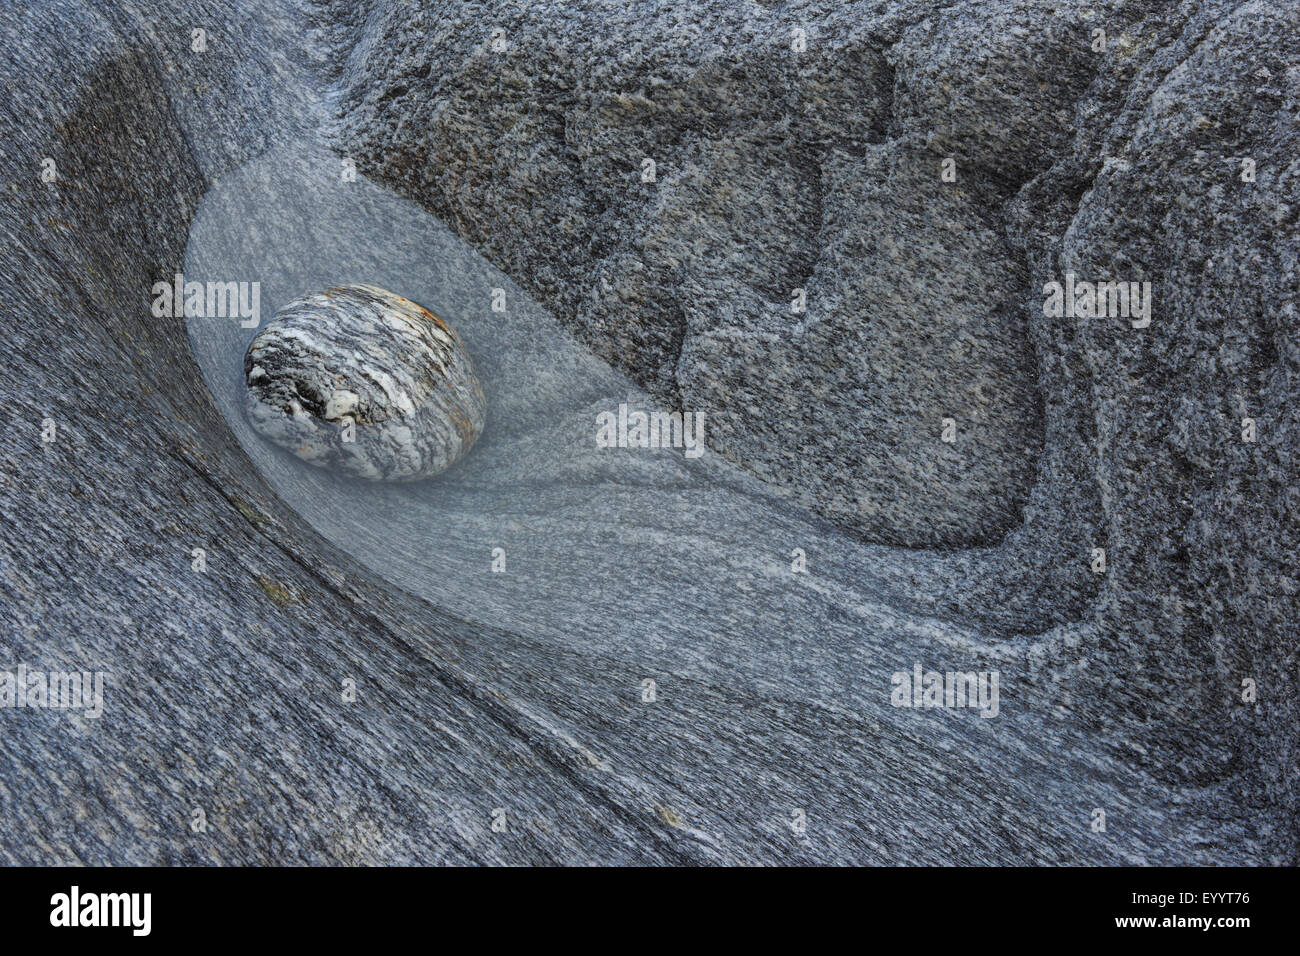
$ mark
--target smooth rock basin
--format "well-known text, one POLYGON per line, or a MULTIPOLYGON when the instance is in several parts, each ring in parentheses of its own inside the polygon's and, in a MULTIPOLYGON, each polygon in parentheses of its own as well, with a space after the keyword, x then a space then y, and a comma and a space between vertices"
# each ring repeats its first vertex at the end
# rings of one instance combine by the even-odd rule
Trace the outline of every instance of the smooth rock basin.
POLYGON ((244 359, 248 419, 259 434, 311 464, 368 480, 414 481, 440 474, 465 455, 483 430, 486 402, 466 347, 452 327, 428 309, 375 285, 347 285, 304 296, 286 305, 251 342, 244 359))

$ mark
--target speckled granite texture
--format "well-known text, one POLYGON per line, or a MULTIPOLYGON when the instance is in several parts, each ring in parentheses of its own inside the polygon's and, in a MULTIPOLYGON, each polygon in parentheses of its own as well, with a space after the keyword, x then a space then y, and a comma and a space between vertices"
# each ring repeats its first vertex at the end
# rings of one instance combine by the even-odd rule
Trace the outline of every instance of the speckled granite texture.
MULTIPOLYGON (((0 384, 0 665, 106 672, 104 716, 0 708, 0 862, 422 862, 1295 863, 1300 834, 1296 424, 1300 11, 1294 4, 1200 0, 729 3, 166 2, 74 3, 4 4, 0 282, 10 369, 0 384), (237 439, 197 366, 184 319, 150 313, 150 287, 180 270, 201 197, 256 158, 318 137, 363 176, 408 198, 484 256, 600 362, 668 408, 705 411, 711 452, 732 472, 653 456, 597 457, 564 418, 506 416, 448 476, 446 508, 483 559, 444 606, 373 570, 372 548, 418 557, 421 541, 393 535, 353 547, 282 500, 237 439), (892 708, 888 673, 926 667, 1000 671, 1000 715, 892 708), (1152 282, 1152 323, 1044 315, 1042 286, 1067 276, 1152 282), (514 535, 501 574, 489 570, 496 535, 514 535), (627 553, 660 576, 618 576, 627 553), (554 580, 544 601, 518 583, 554 580), (734 540, 769 546, 738 556, 734 540)), ((607 399, 579 362, 537 370, 538 395, 594 414, 607 399)), ((469 343, 486 376, 516 360, 469 343)), ((265 224, 237 221, 253 250, 265 224)))

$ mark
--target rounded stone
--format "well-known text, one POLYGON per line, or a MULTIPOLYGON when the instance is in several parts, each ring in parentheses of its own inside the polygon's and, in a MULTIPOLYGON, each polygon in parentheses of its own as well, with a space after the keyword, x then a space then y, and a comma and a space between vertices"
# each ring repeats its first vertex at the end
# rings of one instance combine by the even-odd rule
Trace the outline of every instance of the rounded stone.
POLYGON ((450 324, 419 305, 384 289, 367 285, 346 285, 308 294, 284 306, 251 341, 244 360, 248 419, 259 435, 311 464, 368 480, 413 481, 439 474, 466 454, 483 429, 486 402, 465 345, 450 324))

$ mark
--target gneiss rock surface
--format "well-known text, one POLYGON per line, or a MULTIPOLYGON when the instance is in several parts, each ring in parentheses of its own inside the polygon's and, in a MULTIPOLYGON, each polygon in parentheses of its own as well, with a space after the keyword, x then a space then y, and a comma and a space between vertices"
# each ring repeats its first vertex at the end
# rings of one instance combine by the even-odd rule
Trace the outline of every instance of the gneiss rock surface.
POLYGON ((444 471, 466 454, 483 429, 486 402, 467 350, 455 330, 440 317, 403 297, 372 285, 348 285, 301 297, 283 307, 252 341, 244 358, 248 420, 262 436, 314 465, 332 468, 350 476, 374 480, 406 481, 423 479, 444 471))
MULTIPOLYGON (((382 4, 181 0, 162 9, 58 1, 0 5, 7 45, 0 122, 7 201, 0 205, 0 282, 9 372, 0 382, 0 638, 7 663, 106 671, 105 714, 95 722, 36 709, 0 711, 0 859, 7 863, 927 862, 1226 863, 1297 860, 1296 586, 1296 305, 1297 7, 1255 2, 881 2, 488 5, 382 4), (805 512, 744 507, 737 518, 771 530, 771 546, 727 586, 684 588, 629 606, 628 623, 668 635, 670 652, 653 658, 650 642, 585 635, 580 647, 446 613, 378 577, 326 541, 273 494, 199 381, 183 321, 149 315, 149 287, 178 270, 198 198, 225 173, 318 127, 339 104, 338 150, 417 198, 522 281, 578 298, 602 292, 587 310, 559 308, 607 358, 673 389, 686 323, 671 276, 704 275, 669 231, 655 240, 669 255, 641 257, 642 200, 663 193, 675 161, 663 159, 655 195, 636 180, 641 157, 769 104, 815 141, 831 138, 857 162, 887 138, 957 156, 960 180, 1023 265, 1021 292, 1044 435, 1023 523, 994 547, 947 553, 842 541, 851 563, 814 546, 806 578, 787 575, 805 512), (1002 672, 998 719, 890 708, 887 685, 863 672, 963 663, 950 648, 973 645, 1002 672), (1151 328, 1043 319, 1041 282, 1141 264, 1158 284, 1151 328), (736 622, 792 620, 769 628, 770 658, 756 661, 736 622), (300 29, 312 17, 347 51, 339 56, 300 29), (786 57, 795 24, 808 27, 807 60, 786 57), (1106 575, 1091 575, 1086 555, 1100 543, 1110 550, 1106 575), (715 628, 704 641, 676 622, 708 616, 715 628), (209 26, 209 53, 190 49, 194 24, 209 26), (491 54, 491 23, 506 29, 508 53, 491 54), (588 108, 568 124, 559 108, 570 94, 588 108), (1260 423, 1257 443, 1239 441, 1244 415, 1260 423), (39 180, 40 157, 56 159, 58 181, 39 180), (1112 38, 1105 54, 1088 50, 1098 25, 1112 38), (793 807, 809 811, 803 837, 789 829, 793 807), (1257 703, 1240 700, 1243 675, 1259 685, 1257 703), (1254 184, 1238 179, 1245 156, 1259 166, 1254 184), (847 703, 825 706, 826 687, 844 687, 847 703), (352 677, 358 699, 341 703, 340 681, 352 677), (57 441, 41 442, 42 419, 57 422, 57 441), (1091 832, 1093 810, 1107 811, 1107 832, 1091 832)), ((663 533, 682 501, 663 459, 609 460, 601 473, 528 475, 540 511, 599 520, 607 488, 658 493, 640 525, 620 529, 619 546, 713 561, 718 547, 684 519, 663 533)), ((813 203, 771 208, 748 232, 772 239, 769 259, 734 258, 737 277, 781 300, 824 246, 813 203)), ((748 186, 817 172, 806 151, 751 154, 748 186)), ((864 282, 883 259, 849 256, 842 236, 844 282, 864 282)), ((574 600, 620 602, 625 590, 574 591, 574 600)), ((865 183, 838 201, 884 203, 865 183)), ((519 482, 525 461, 503 474, 483 481, 519 482)), ((550 552, 544 539, 509 565, 550 552)), ((512 576, 485 572, 484 594, 512 576)), ((396 495, 420 484, 370 485, 396 495)))
MULTIPOLYGON (((680 297, 687 325, 676 372, 683 408, 708 411, 710 446, 782 489, 796 501, 875 541, 912 547, 968 547, 998 540, 1021 523, 1042 443, 1042 414, 1036 394, 1027 322, 1016 300, 1025 276, 1002 235, 990 226, 976 190, 941 180, 939 159, 913 148, 866 146, 858 157, 832 153, 821 162, 821 247, 807 279, 807 310, 794 312, 727 258, 699 257, 680 297)), ((747 140, 712 146, 706 170, 694 170, 660 201, 662 240, 686 246, 708 238, 715 225, 700 220, 702 208, 742 250, 741 239, 781 197, 777 189, 725 188, 742 180, 753 157, 747 140)))
POLYGON ((376 0, 363 26, 336 28, 337 140, 365 172, 421 202, 544 302, 595 350, 658 394, 709 413, 722 452, 866 540, 901 544, 987 544, 952 555, 967 576, 953 589, 914 588, 915 608, 1001 634, 1030 633, 1064 621, 1095 621, 1097 634, 1080 652, 1085 682, 1068 703, 1096 727, 1122 714, 1140 727, 1126 759, 1194 784, 1237 777, 1242 803, 1276 807, 1274 845, 1300 845, 1300 695, 1294 633, 1300 614, 1297 443, 1297 179, 1300 175, 1300 5, 1220 0, 973 0, 937 8, 925 2, 748 4, 636 0, 528 8, 500 0, 469 8, 376 0), (1071 272, 1089 280, 1152 281, 1152 324, 1044 316, 1042 286, 1071 272), (855 423, 869 449, 877 415, 904 408, 958 421, 957 445, 932 452, 932 483, 906 459, 854 457, 845 436, 855 423), (995 442, 961 429, 976 408, 1004 424, 995 442), (943 361, 965 317, 982 344, 943 361), (977 311, 955 290, 991 291, 991 308, 977 311), (808 315, 788 315, 794 288, 808 291, 808 315), (972 400, 952 402, 959 380, 972 379, 972 400), (1094 548, 1108 551, 1105 572, 1088 570, 1094 548), (937 181, 946 158, 955 160, 956 182, 937 181), (1256 441, 1242 441, 1244 418, 1259 424, 1256 441), (1272 691, 1243 700, 1243 680, 1272 691), (963 474, 959 466, 982 452, 989 458, 963 474))

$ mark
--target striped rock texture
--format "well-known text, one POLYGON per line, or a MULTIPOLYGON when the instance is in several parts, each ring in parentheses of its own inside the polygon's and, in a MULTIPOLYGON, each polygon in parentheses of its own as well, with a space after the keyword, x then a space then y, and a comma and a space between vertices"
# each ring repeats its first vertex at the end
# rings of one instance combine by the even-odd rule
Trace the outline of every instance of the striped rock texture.
POLYGON ((248 420, 262 436, 310 463, 365 480, 416 481, 443 472, 467 453, 483 429, 486 405, 483 392, 464 344, 446 321, 411 301, 372 285, 349 285, 303 296, 284 307, 252 341, 244 359, 248 420))

